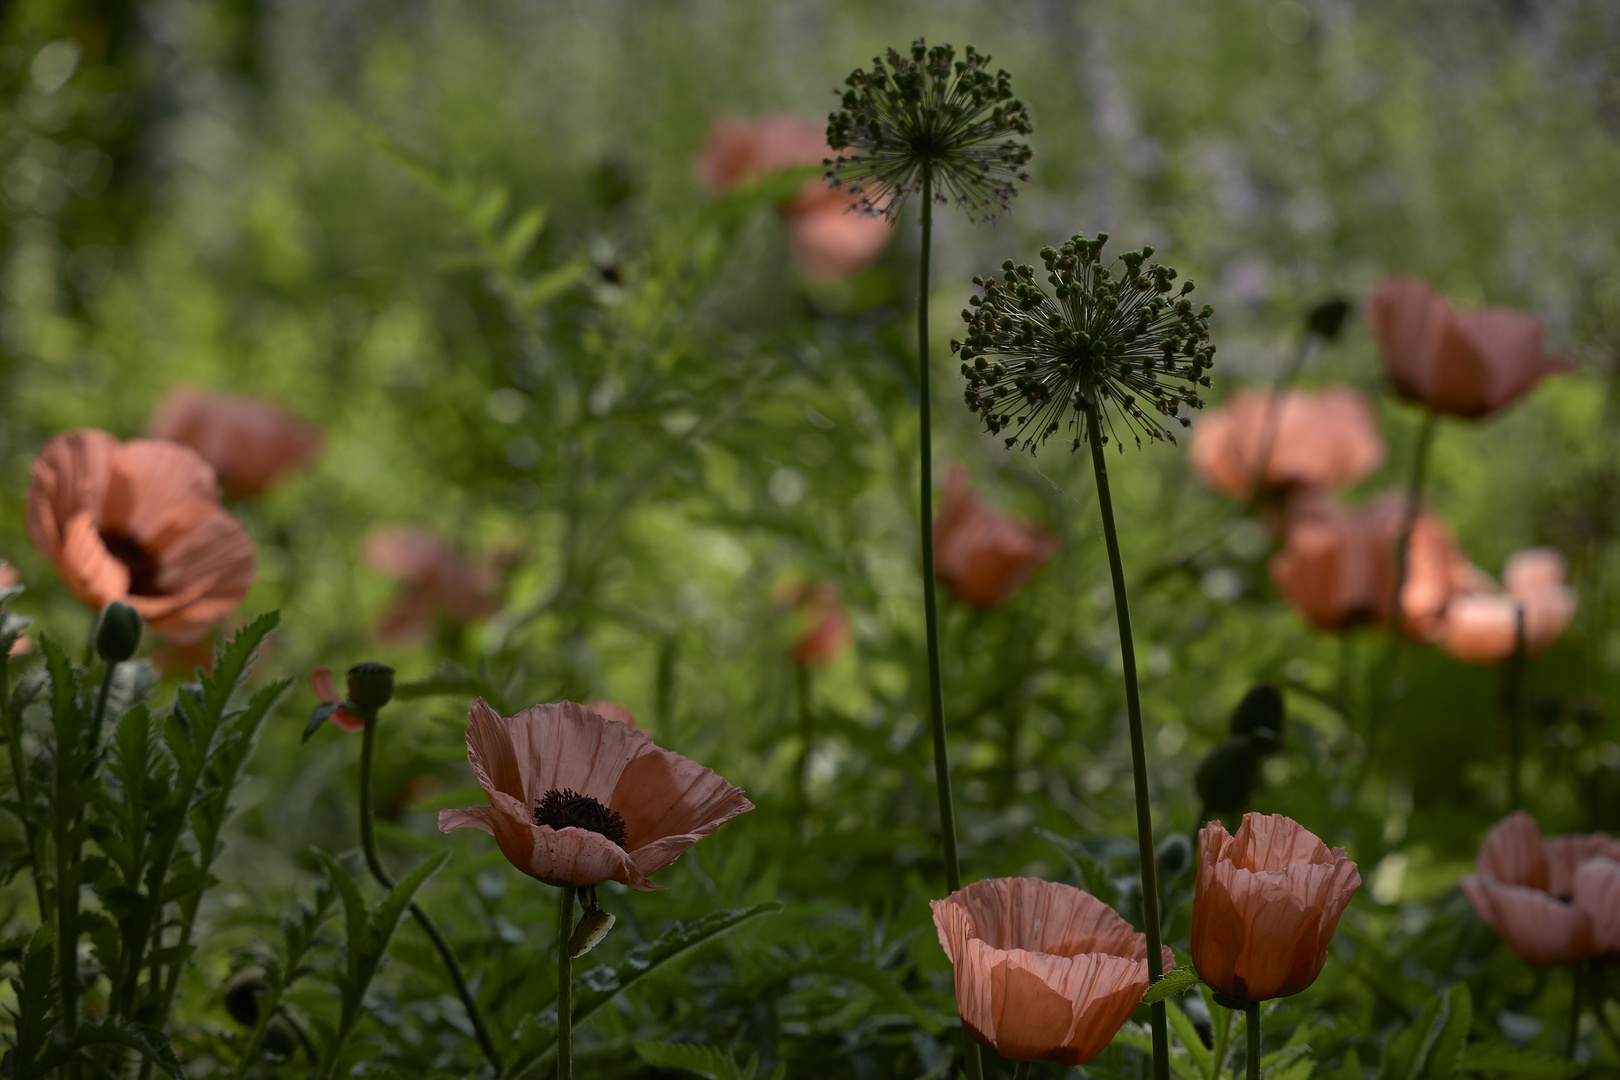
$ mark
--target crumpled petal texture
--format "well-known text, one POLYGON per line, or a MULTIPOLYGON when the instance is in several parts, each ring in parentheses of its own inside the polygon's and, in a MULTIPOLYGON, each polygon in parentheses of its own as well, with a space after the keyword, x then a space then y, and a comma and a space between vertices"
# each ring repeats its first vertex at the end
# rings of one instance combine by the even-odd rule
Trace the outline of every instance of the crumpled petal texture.
POLYGON ((1331 849, 1297 823, 1283 816, 1249 813, 1234 837, 1216 820, 1200 831, 1198 869, 1191 932, 1193 962, 1202 979, 1214 990, 1240 1000, 1259 1001, 1296 994, 1309 987, 1321 972, 1337 922, 1362 881, 1356 866, 1341 849, 1331 849))
MULTIPOLYGON (((1070 1067, 1090 1060, 1106 1047, 1140 1001, 1148 985, 1145 935, 1134 932, 1123 918, 1096 898, 1074 887, 1025 877, 979 881, 931 904, 940 944, 954 965, 958 1011, 970 1036, 1012 1061, 1053 1060, 1070 1067)), ((1169 949, 1164 949, 1165 969, 1174 965, 1169 949)))
POLYGON ((506 719, 480 698, 471 709, 466 737, 469 763, 489 799, 489 806, 440 811, 439 829, 478 828, 493 835, 502 853, 519 870, 551 885, 586 886, 613 879, 643 892, 659 888, 646 879, 730 819, 754 808, 743 792, 704 766, 656 746, 645 732, 571 702, 535 706, 506 719), (624 849, 594 831, 571 827, 555 829, 533 823, 533 808, 549 790, 567 789, 592 798, 622 815, 627 831, 624 849))

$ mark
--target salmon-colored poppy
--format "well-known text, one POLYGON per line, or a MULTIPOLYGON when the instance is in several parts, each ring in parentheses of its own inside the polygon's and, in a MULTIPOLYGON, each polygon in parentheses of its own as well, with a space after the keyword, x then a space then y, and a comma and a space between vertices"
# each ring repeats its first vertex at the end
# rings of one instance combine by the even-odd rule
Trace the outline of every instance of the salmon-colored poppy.
POLYGON ((1428 284, 1420 280, 1399 277, 1383 280, 1367 303, 1370 322, 1381 346, 1385 374, 1398 395, 1441 413, 1474 419, 1496 412, 1525 394, 1541 377, 1570 368, 1569 361, 1544 353, 1542 321, 1513 311, 1492 307, 1458 310, 1428 284))
POLYGON ((796 629, 789 652, 793 663, 802 667, 816 667, 830 665, 848 649, 851 639, 850 619, 840 601, 835 587, 826 581, 807 583, 788 580, 777 588, 777 600, 794 605, 796 629))
POLYGON ((1342 848, 1329 849, 1319 838, 1288 817, 1248 812, 1234 837, 1218 820, 1205 825, 1199 835, 1198 870, 1190 932, 1192 959, 1201 979, 1214 990, 1233 999, 1254 1002, 1296 994, 1308 988, 1320 974, 1340 917, 1361 883, 1359 872, 1342 848))
MULTIPOLYGON (((892 239, 892 229, 885 220, 851 210, 856 201, 818 177, 806 181, 795 198, 782 207, 796 262, 809 278, 833 279, 851 276, 871 266, 892 239)), ((711 190, 721 191, 781 169, 820 164, 834 153, 826 144, 824 128, 789 115, 772 115, 752 121, 719 120, 713 125, 698 162, 699 176, 711 190)))
MULTIPOLYGON (((957 1007, 964 1026, 971 1038, 1013 1061, 1054 1060, 1071 1067, 1091 1060, 1106 1047, 1140 1002, 1149 984, 1146 938, 1103 902, 1072 886, 1025 877, 981 880, 930 904, 939 940, 954 967, 957 1007)), ((1163 949, 1164 969, 1174 967, 1173 954, 1163 949)))
POLYGON ((377 634, 386 641, 414 637, 430 629, 438 617, 460 624, 491 615, 500 608, 495 594, 499 571, 493 561, 474 565, 462 559, 451 546, 425 530, 403 527, 376 530, 365 539, 364 558, 369 567, 402 581, 400 592, 378 620, 377 634))
POLYGON ((1363 395, 1345 386, 1315 391, 1285 391, 1239 390, 1225 404, 1202 415, 1193 428, 1188 457, 1192 468, 1210 487, 1233 498, 1247 499, 1253 496, 1262 453, 1266 461, 1260 487, 1267 493, 1284 493, 1298 488, 1337 489, 1352 486, 1373 473, 1384 462, 1385 450, 1372 409, 1363 395))
POLYGON ((957 464, 949 470, 940 509, 934 521, 935 574, 961 600, 983 610, 1006 602, 1055 554, 1060 542, 1055 534, 989 508, 973 495, 966 470, 957 464))
MULTIPOLYGON (((1271 558, 1268 567, 1273 582, 1292 607, 1316 627, 1337 631, 1360 625, 1388 622, 1396 567, 1395 550, 1404 516, 1404 496, 1390 495, 1349 511, 1323 499, 1302 499, 1290 512, 1283 549, 1271 558)), ((1444 521, 1431 514, 1419 513, 1409 539, 1400 602, 1403 632, 1427 641, 1438 632, 1448 601, 1470 578, 1470 567, 1444 521)))
POLYGON ((466 737, 469 762, 491 805, 439 812, 439 827, 443 832, 472 827, 491 833, 507 859, 519 870, 553 886, 589 886, 611 879, 643 892, 661 888, 646 880, 724 823, 754 808, 743 792, 706 767, 656 745, 647 733, 601 716, 572 701, 534 706, 510 718, 502 717, 480 698, 471 709, 466 737))
POLYGON ((1469 587, 1453 596, 1447 605, 1437 644, 1451 656, 1470 664, 1494 664, 1511 656, 1518 650, 1521 612, 1524 650, 1529 655, 1537 655, 1552 647, 1573 619, 1576 603, 1574 592, 1565 585, 1565 563, 1562 555, 1552 548, 1532 548, 1513 553, 1504 569, 1502 591, 1483 573, 1475 575, 1469 587))
POLYGON ((148 435, 192 447, 214 468, 226 490, 235 497, 257 495, 288 474, 308 465, 319 453, 322 441, 320 432, 277 405, 264 400, 179 386, 167 392, 150 417, 148 435))
POLYGON ((1532 816, 1517 810, 1492 827, 1476 861, 1476 875, 1459 883, 1479 916, 1517 956, 1529 963, 1547 966, 1571 963, 1620 948, 1620 846, 1620 842, 1602 833, 1544 838, 1532 816))
POLYGON ((636 720, 632 711, 629 707, 610 701, 600 700, 588 703, 585 707, 589 710, 609 720, 623 723, 637 730, 643 730, 636 720))
POLYGON ((88 429, 57 435, 41 450, 32 465, 28 512, 28 532, 37 549, 53 560, 65 584, 85 603, 97 609, 116 599, 130 605, 158 637, 181 644, 195 643, 239 606, 253 582, 256 569, 255 546, 235 518, 220 506, 220 489, 213 470, 193 449, 164 441, 140 439, 122 443, 104 432, 88 429))
MULTIPOLYGON (((320 702, 335 705, 343 700, 336 687, 332 667, 321 667, 312 672, 310 680, 312 689, 320 702)), ((365 720, 341 708, 330 713, 328 719, 343 731, 354 732, 364 731, 365 720)))

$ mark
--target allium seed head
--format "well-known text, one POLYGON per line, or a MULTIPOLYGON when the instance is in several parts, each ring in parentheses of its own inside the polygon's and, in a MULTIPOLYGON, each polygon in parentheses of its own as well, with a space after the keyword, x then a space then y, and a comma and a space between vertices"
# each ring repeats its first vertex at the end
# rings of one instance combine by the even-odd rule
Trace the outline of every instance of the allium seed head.
POLYGON ((1030 179, 1022 169, 1032 155, 1029 146, 1013 138, 1032 131, 1026 108, 1013 96, 1007 71, 989 72, 990 58, 967 46, 961 61, 949 45, 928 48, 920 38, 905 56, 890 48, 886 58, 874 58, 871 72, 858 68, 847 78, 841 110, 830 114, 826 138, 839 156, 826 162, 828 182, 857 198, 856 209, 893 220, 909 194, 921 185, 925 169, 930 176, 937 201, 952 199, 972 218, 988 219, 1007 209, 1019 183, 1030 179))
POLYGON ((1197 387, 1208 387, 1215 347, 1207 342, 1211 307, 1195 308, 1187 297, 1194 289, 1190 281, 1175 287, 1176 270, 1146 261, 1153 250, 1129 251, 1106 265, 1100 257, 1106 233, 1089 240, 1077 235, 1057 249, 1045 248, 1041 253, 1052 294, 1037 282, 1034 267, 1003 262, 1004 279, 974 277, 980 291, 962 314, 969 330, 963 342, 952 342, 962 361, 966 403, 993 435, 1005 432, 1004 445, 1034 451, 1051 436, 1064 429, 1075 450, 1088 440, 1087 415, 1094 409, 1103 443, 1121 422, 1141 446, 1141 438, 1176 440, 1168 421, 1191 425, 1181 409, 1202 409, 1197 387))

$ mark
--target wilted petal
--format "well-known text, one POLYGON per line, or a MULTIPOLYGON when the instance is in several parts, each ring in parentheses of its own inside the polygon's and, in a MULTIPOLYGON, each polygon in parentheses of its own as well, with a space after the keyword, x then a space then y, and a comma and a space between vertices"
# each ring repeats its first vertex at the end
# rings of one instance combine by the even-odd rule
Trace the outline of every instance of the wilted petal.
POLYGON ((1594 955, 1592 921, 1588 915, 1538 889, 1483 879, 1466 878, 1460 884, 1475 910, 1513 952, 1526 962, 1549 966, 1570 963, 1594 955))

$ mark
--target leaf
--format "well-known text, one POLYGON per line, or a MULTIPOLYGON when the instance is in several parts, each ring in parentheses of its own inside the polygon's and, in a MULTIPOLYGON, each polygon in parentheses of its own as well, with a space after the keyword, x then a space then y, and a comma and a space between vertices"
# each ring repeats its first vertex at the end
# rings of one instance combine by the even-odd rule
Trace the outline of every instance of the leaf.
POLYGON ((70 1042, 53 1048, 42 1063, 46 1068, 54 1068, 72 1061, 80 1056, 77 1052, 94 1046, 113 1045, 136 1051, 176 1080, 184 1080, 184 1070, 166 1035, 150 1026, 117 1018, 111 1018, 95 1026, 81 1028, 70 1042))
POLYGON ((326 722, 332 713, 338 710, 341 706, 341 702, 323 702, 315 707, 307 724, 302 734, 301 741, 306 743, 326 722))
MULTIPOLYGON (((1174 1030, 1180 1045, 1201 1075, 1208 1075, 1211 1070, 1211 1050, 1206 1048, 1196 1028, 1183 1010, 1173 1001, 1165 1002, 1167 1018, 1170 1027, 1174 1030)), ((1163 985, 1163 980, 1155 986, 1163 985)))
MULTIPOLYGON (((640 1042, 633 1045, 637 1054, 649 1064, 659 1068, 683 1070, 715 1080, 753 1080, 756 1074, 757 1058, 751 1059, 746 1067, 739 1066, 731 1054, 714 1047, 684 1044, 640 1042)), ((768 1080, 778 1080, 786 1075, 786 1065, 782 1064, 768 1080)))
POLYGON ((1526 1080, 1567 1080, 1581 1075, 1586 1066, 1517 1048, 1500 1041, 1473 1043, 1464 1049, 1459 1059, 1459 1074, 1467 1076, 1514 1077, 1526 1080))
POLYGON ((536 207, 531 207, 518 216, 508 229, 497 245, 494 253, 500 263, 515 268, 530 251, 543 228, 546 220, 546 211, 536 207))
POLYGON ((1457 1074, 1472 1021, 1472 1003, 1467 985, 1459 984, 1446 992, 1449 999, 1449 1011, 1443 1025, 1437 1030, 1429 1050, 1422 1075, 1425 1080, 1447 1080, 1457 1074))
POLYGON ((1441 1009, 1442 998, 1438 997, 1428 1003, 1417 1021, 1388 1044, 1378 1075, 1379 1080, 1414 1080, 1420 1072, 1422 1063, 1422 1053, 1426 1048, 1425 1040, 1441 1009))
POLYGON ((1174 968, 1149 988, 1143 997, 1142 1002, 1149 1005, 1164 1001, 1174 995, 1182 993, 1199 984, 1199 976, 1194 968, 1188 966, 1174 968))
POLYGON ((527 282, 519 295, 519 304, 527 311, 537 308, 574 285, 590 267, 589 258, 579 255, 527 282))

